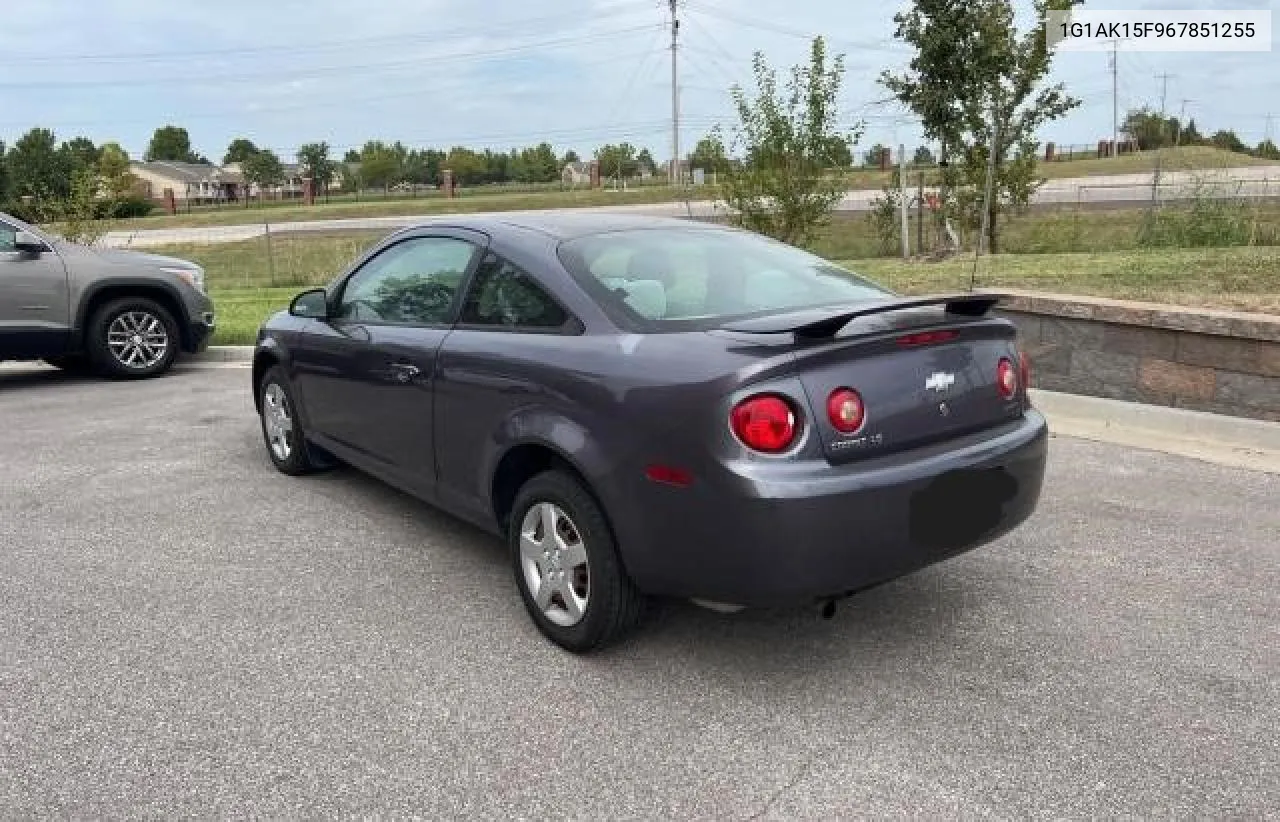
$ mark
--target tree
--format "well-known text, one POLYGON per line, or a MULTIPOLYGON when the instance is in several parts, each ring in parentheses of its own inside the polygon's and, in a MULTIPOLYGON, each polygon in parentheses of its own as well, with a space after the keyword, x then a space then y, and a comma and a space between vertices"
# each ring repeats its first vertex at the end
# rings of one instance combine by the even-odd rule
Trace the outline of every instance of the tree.
POLYGON ((14 194, 20 197, 29 196, 42 200, 66 198, 71 192, 71 171, 69 154, 57 151, 55 134, 51 130, 37 127, 30 130, 17 141, 5 157, 14 194))
POLYGON ((258 149, 253 142, 245 138, 236 138, 229 145, 223 160, 223 165, 237 163, 243 164, 249 157, 258 152, 258 149))
POLYGON ((1194 118, 1188 121, 1185 127, 1178 136, 1178 145, 1199 145, 1205 142, 1204 138, 1197 129, 1194 118))
POLYGON ((635 176, 638 170, 637 151, 636 147, 627 142, 619 144, 607 144, 599 148, 595 153, 595 157, 599 164, 601 176, 607 178, 627 178, 635 176))
POLYGON ((637 165, 640 174, 656 174, 657 167, 649 148, 642 148, 637 156, 637 165))
POLYGON ((564 155, 561 163, 561 167, 576 162, 580 162, 580 158, 576 151, 572 150, 568 150, 564 155))
POLYGON ((156 129, 143 158, 148 162, 159 161, 198 163, 207 161, 201 156, 193 152, 188 132, 185 128, 169 125, 156 129))
POLYGON ((360 152, 354 149, 350 149, 344 154, 343 163, 360 163, 360 152))
POLYGON ((933 153, 927 146, 922 145, 917 147, 913 155, 912 164, 919 165, 930 166, 935 164, 936 159, 933 153))
MULTIPOLYGON (((1043 124, 1057 119, 1080 104, 1067 94, 1063 84, 1045 85, 1052 61, 1041 22, 1021 34, 1015 29, 1013 0, 915 0, 909 10, 895 14, 896 38, 914 47, 917 53, 903 73, 883 72, 879 81, 920 118, 925 136, 941 143, 943 159, 949 161, 942 178, 948 193, 943 205, 952 213, 959 211, 971 224, 979 221, 989 158, 994 162, 991 195, 986 211, 989 251, 997 251, 1000 214, 1010 208, 1024 207, 1042 180, 1036 176, 1037 129, 1043 124)), ((1068 10, 1083 0, 1034 0, 1034 20, 1043 21, 1048 10, 1068 10)))
POLYGON ((318 190, 323 191, 327 190, 333 179, 335 171, 333 162, 329 159, 329 147, 327 142, 306 143, 299 147, 296 156, 297 161, 307 175, 311 177, 318 190))
MULTIPOLYGON (((842 141, 845 152, 849 152, 859 133, 839 133, 837 100, 844 73, 843 55, 829 61, 824 40, 819 37, 812 42, 808 66, 793 66, 785 90, 779 91, 776 73, 758 51, 752 63, 758 93, 752 99, 736 84, 731 91, 740 123, 734 129, 733 146, 743 154, 742 163, 729 163, 723 178, 722 193, 736 224, 788 243, 803 244, 826 222, 845 191, 842 179, 827 172, 834 163, 833 152, 842 141)), ((713 138, 721 142, 718 128, 713 138)))
POLYGON ((401 164, 399 153, 392 147, 380 141, 368 141, 362 149, 358 158, 361 169, 361 175, 366 185, 388 189, 400 180, 401 164))
MULTIPOLYGON (((1154 150, 1173 145, 1178 129, 1177 119, 1167 119, 1157 112, 1145 106, 1139 109, 1129 110, 1122 125, 1122 132, 1136 143, 1139 149, 1143 151, 1154 150)), ((1180 138, 1178 142, 1183 142, 1180 138)))
POLYGON ((890 147, 877 143, 864 154, 864 166, 880 168, 883 157, 888 157, 891 166, 892 155, 890 147))
POLYGON ((549 182, 559 179, 562 168, 550 143, 542 142, 522 156, 530 170, 533 182, 549 182))
POLYGON ((11 195, 11 181, 8 169, 8 163, 6 155, 6 147, 4 142, 0 140, 0 204, 7 202, 11 195))
POLYGON ((99 150, 88 137, 79 136, 61 144, 59 151, 64 157, 67 168, 73 173, 84 170, 96 170, 97 163, 99 158, 99 150))
POLYGON ((830 140, 830 144, 827 149, 829 168, 845 169, 853 165, 852 149, 849 141, 840 135, 834 135, 830 140))
POLYGON ((114 197, 120 197, 126 195, 133 187, 136 179, 130 171, 130 160, 127 153, 118 143, 110 142, 102 145, 99 151, 99 157, 97 167, 98 175, 109 194, 114 197))
POLYGON ((1210 139, 1210 143, 1216 147, 1228 151, 1240 153, 1248 153, 1248 148, 1240 139, 1233 130, 1218 130, 1210 139))
POLYGON ((689 169, 700 168, 707 172, 722 173, 728 169, 729 164, 723 144, 716 136, 709 136, 701 139, 696 143, 694 149, 688 157, 689 169))
POLYGON ((1266 139, 1259 143, 1254 152, 1255 155, 1261 158, 1275 160, 1280 159, 1280 149, 1271 139, 1266 139))
POLYGON ((485 181, 489 172, 488 162, 483 155, 465 147, 455 146, 449 151, 445 161, 444 167, 452 171, 454 181, 460 185, 476 185, 485 181))
POLYGON ((250 155, 242 162, 242 174, 247 182, 258 186, 260 193, 268 188, 279 184, 283 179, 284 174, 282 164, 277 155, 269 149, 262 149, 250 155))

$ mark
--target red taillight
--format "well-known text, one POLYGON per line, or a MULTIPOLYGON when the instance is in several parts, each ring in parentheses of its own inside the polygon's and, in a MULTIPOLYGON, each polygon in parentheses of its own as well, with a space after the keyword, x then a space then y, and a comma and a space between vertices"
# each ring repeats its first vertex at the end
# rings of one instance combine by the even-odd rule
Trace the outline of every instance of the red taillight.
POLYGON ((958 332, 954 330, 939 330, 905 335, 897 339, 898 345, 906 347, 911 347, 935 344, 952 340, 958 336, 958 332))
POLYGON ((784 399, 776 395, 759 395, 745 400, 733 408, 730 416, 731 428, 742 443, 755 450, 767 453, 778 453, 786 450, 795 440, 798 429, 797 417, 791 405, 784 399))
POLYGON ((1019 383, 1017 372, 1011 360, 1007 358, 1001 358, 998 365, 997 374, 997 382, 1000 393, 1006 399, 1013 398, 1017 392, 1019 383))
POLYGON ((839 388, 832 392, 827 401, 827 410, 829 419, 833 427, 838 431, 845 434, 852 434, 860 430, 865 421, 865 407, 860 396, 856 391, 846 388, 839 388))

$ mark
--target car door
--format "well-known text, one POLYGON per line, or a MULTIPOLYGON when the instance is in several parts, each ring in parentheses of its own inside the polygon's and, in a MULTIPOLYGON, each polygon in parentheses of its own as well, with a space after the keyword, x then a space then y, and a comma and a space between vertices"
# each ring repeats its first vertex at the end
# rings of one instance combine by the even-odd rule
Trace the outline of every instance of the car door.
POLYGON ((17 250, 14 243, 19 227, 0 219, 0 357, 33 358, 57 355, 65 351, 70 333, 69 285, 66 268, 58 254, 50 248, 40 252, 17 250))
POLYGON ((437 350, 453 323, 461 286, 488 241, 482 234, 453 230, 412 236, 392 242, 365 261, 334 292, 329 319, 315 321, 295 346, 293 358, 298 387, 312 431, 334 444, 371 473, 421 496, 433 496, 436 474, 433 452, 433 390, 437 350))
POLYGON ((581 343, 582 324, 534 276, 493 251, 487 251, 468 287, 455 328, 439 351, 435 392, 435 435, 440 501, 457 512, 484 515, 491 511, 489 478, 484 471, 485 458, 492 455, 496 437, 517 410, 532 403, 555 403, 558 354, 566 344, 581 343))

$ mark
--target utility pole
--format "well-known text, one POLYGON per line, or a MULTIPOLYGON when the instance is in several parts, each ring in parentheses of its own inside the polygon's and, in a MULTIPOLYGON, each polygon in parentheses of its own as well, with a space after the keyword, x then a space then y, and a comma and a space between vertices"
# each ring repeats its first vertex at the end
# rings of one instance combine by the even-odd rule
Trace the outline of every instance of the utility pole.
POLYGON ((1188 98, 1183 98, 1181 101, 1180 113, 1178 121, 1178 126, 1175 132, 1175 147, 1180 145, 1180 140, 1181 134, 1185 131, 1186 121, 1185 117, 1187 104, 1194 101, 1188 98))
POLYGON ((1112 143, 1113 149, 1113 154, 1118 154, 1118 65, 1117 52, 1118 40, 1112 40, 1111 65, 1113 84, 1113 136, 1112 143))
POLYGON ((1160 143, 1157 147, 1152 186, 1152 205, 1158 203, 1163 143, 1163 128, 1167 122, 1166 114, 1167 87, 1169 78, 1173 75, 1165 73, 1156 76, 1162 81, 1161 103, 1160 108, 1161 136, 1160 143))
POLYGON ((679 132, 679 111, 678 68, 677 64, 679 24, 678 17, 678 0, 669 0, 669 5, 671 16, 671 90, 672 120, 672 163, 671 180, 674 186, 682 184, 679 132))

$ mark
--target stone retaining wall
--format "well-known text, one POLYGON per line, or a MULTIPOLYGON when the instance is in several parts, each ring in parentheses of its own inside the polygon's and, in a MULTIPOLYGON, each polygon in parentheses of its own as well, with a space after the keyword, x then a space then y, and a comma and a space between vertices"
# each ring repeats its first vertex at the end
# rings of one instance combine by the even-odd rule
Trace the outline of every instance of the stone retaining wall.
POLYGON ((998 291, 1009 296, 996 312, 1018 324, 1023 346, 1031 358, 1034 388, 1149 403, 1280 422, 1280 316, 1192 309, 1167 305, 1006 290, 998 291))

